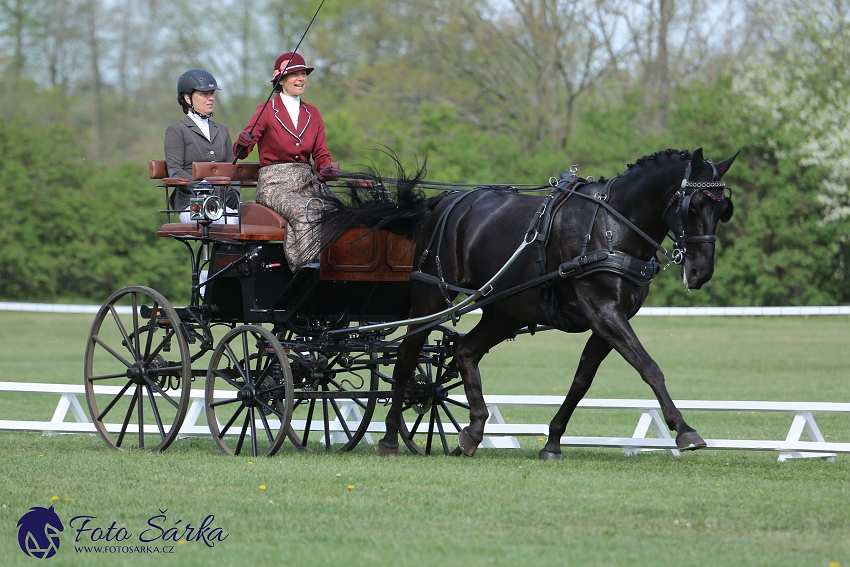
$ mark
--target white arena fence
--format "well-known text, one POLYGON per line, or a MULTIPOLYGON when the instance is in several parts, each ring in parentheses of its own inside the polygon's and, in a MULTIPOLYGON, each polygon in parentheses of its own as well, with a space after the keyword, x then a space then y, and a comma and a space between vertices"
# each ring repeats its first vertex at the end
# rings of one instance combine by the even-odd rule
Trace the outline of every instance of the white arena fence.
MULTIPOLYGON (((816 416, 824 414, 850 415, 850 403, 806 402, 676 400, 676 406, 683 411, 732 411, 742 413, 772 412, 789 414, 789 430, 784 439, 737 440, 733 439, 706 439, 707 449, 773 451, 779 453, 779 462, 797 458, 820 458, 832 461, 838 453, 850 453, 850 443, 828 442, 816 422, 816 416)), ((561 438, 561 446, 621 448, 626 455, 636 455, 644 450, 664 450, 674 457, 680 455, 661 415, 657 400, 584 399, 579 404, 579 409, 609 410, 631 410, 640 414, 632 437, 587 437, 565 436, 561 438)), ((40 431, 45 435, 68 433, 95 433, 95 428, 79 399, 86 400, 83 384, 64 384, 0 382, 0 393, 22 392, 61 395, 51 421, 0 420, 0 430, 40 431), (71 416, 76 421, 65 421, 71 416)), ((548 436, 548 424, 507 423, 501 410, 518 407, 557 408, 563 403, 564 396, 528 396, 484 395, 490 415, 481 448, 520 448, 518 437, 548 436)), ((181 437, 208 436, 210 432, 204 420, 205 391, 193 388, 190 396, 191 404, 181 429, 181 437)), ((341 414, 349 431, 358 427, 361 416, 358 405, 350 401, 339 400, 341 414)), ((338 419, 329 424, 332 443, 345 441, 344 426, 338 419)), ((362 442, 373 444, 372 434, 380 434, 385 431, 383 422, 372 421, 362 442)), ((96 394, 116 396, 121 390, 117 386, 95 386, 96 394)), ((117 432, 121 430, 121 423, 108 423, 107 430, 117 432)), ((138 425, 128 424, 127 433, 138 433, 138 425)), ((233 392, 221 392, 215 398, 230 398, 233 392)), ((158 432, 155 424, 149 424, 151 435, 158 432)), ((303 428, 304 424, 296 421, 292 424, 297 428, 303 428)), ((279 426, 270 420, 270 427, 279 426)), ((453 397, 459 401, 466 401, 461 397, 453 397)), ((258 422, 258 429, 262 431, 262 424, 258 422)), ((130 390, 123 395, 134 394, 130 390)))
MULTIPOLYGON (((784 439, 706 439, 707 449, 775 451, 780 462, 797 458, 819 458, 832 461, 837 454, 850 453, 850 443, 828 442, 814 419, 821 414, 850 415, 850 403, 809 402, 677 400, 675 405, 682 411, 733 411, 743 413, 774 412, 791 414, 789 429, 784 439)), ((680 455, 662 417, 657 400, 583 399, 579 405, 579 409, 612 410, 632 410, 640 413, 633 435, 629 437, 585 437, 565 436, 561 438, 561 446, 621 448, 626 455, 635 455, 645 450, 664 450, 675 457, 680 455)), ((60 399, 50 421, 0 420, 0 430, 40 431, 45 435, 68 433, 95 433, 95 429, 80 401, 85 396, 84 385, 10 382, 0 382, 0 393, 22 392, 59 395, 60 399), (71 416, 76 421, 65 421, 71 416)), ((484 395, 490 415, 481 448, 519 448, 518 436, 548 436, 548 424, 507 423, 502 414, 502 408, 517 407, 558 408, 564 400, 564 396, 524 396, 484 395)), ((809 306, 802 307, 644 307, 638 312, 638 316, 791 316, 850 315, 850 306, 809 306)), ((191 390, 191 404, 181 430, 181 437, 210 435, 206 423, 199 423, 204 415, 204 390, 191 390)), ((0 311, 13 311, 63 313, 96 313, 100 306, 0 302, 0 311)), ((349 430, 356 429, 361 416, 357 404, 340 400, 343 418, 349 430)), ((329 427, 332 442, 343 441, 344 425, 336 419, 329 427)), ((372 434, 384 433, 384 423, 372 422, 362 442, 373 444, 372 434)), ((94 390, 104 395, 116 395, 120 388, 101 386, 94 390)), ((109 430, 120 431, 121 424, 106 424, 109 430)), ((128 433, 137 432, 137 426, 129 425, 128 433)))

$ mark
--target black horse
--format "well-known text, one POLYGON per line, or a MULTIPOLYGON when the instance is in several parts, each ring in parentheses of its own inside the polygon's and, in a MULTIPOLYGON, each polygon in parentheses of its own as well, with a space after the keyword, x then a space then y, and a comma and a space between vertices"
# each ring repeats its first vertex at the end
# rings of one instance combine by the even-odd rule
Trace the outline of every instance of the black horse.
MULTIPOLYGON (((734 208, 721 180, 738 154, 716 165, 705 159, 700 148, 693 153, 669 149, 642 158, 614 179, 589 182, 564 174, 549 197, 522 195, 515 191, 487 189, 444 194, 430 199, 411 198, 411 186, 406 187, 407 200, 399 187, 399 203, 370 208, 339 208, 325 217, 328 234, 338 234, 360 223, 415 235, 417 265, 411 279, 411 318, 421 318, 445 309, 461 290, 479 290, 510 260, 522 242, 529 243, 499 280, 477 300, 483 311, 480 322, 456 343, 455 358, 470 406, 470 424, 459 432, 456 453, 472 456, 482 439, 487 415, 478 363, 490 349, 526 327, 550 326, 569 333, 592 330, 565 401, 550 424, 549 439, 539 454, 540 459, 561 459, 560 440, 579 401, 588 390, 600 364, 613 349, 623 356, 654 391, 669 429, 677 431, 676 444, 683 451, 705 447, 705 441, 685 421, 667 391, 661 369, 644 349, 629 322, 645 301, 651 279, 658 271, 657 251, 681 266, 681 277, 687 289, 698 289, 712 277, 717 224, 730 220, 734 208), (671 231, 677 247, 669 253, 659 245, 671 231)), ((405 393, 431 325, 415 323, 401 345, 394 373, 393 403, 386 419, 386 435, 378 442, 378 455, 396 455, 405 393)))

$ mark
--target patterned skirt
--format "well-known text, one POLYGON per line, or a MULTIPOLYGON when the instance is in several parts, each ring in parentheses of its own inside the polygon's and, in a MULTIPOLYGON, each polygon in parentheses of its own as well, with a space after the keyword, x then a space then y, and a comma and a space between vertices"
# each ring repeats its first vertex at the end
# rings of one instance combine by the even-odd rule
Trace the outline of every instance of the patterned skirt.
POLYGON ((311 165, 307 163, 283 163, 264 166, 260 168, 256 194, 256 202, 274 210, 288 221, 284 245, 286 257, 290 267, 294 271, 304 264, 317 261, 321 242, 321 228, 318 222, 324 210, 323 190, 321 185, 313 182, 314 178, 311 165))

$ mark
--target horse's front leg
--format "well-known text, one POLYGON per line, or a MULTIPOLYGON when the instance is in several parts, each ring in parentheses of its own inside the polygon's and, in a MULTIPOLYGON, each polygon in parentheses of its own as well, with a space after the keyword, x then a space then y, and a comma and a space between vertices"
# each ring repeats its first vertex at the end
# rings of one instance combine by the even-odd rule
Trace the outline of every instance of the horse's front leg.
POLYGON ((455 360, 463 382, 465 391, 470 408, 470 424, 458 433, 458 447, 453 454, 472 456, 483 439, 485 424, 489 414, 483 395, 479 363, 482 357, 494 346, 509 338, 520 325, 519 321, 504 314, 497 316, 492 309, 485 308, 480 322, 456 343, 455 360))
POLYGON ((415 369, 419 358, 419 354, 422 349, 429 333, 424 331, 410 336, 403 340, 398 351, 398 358, 393 370, 393 384, 392 403, 385 420, 386 429, 385 435, 377 444, 376 451, 379 456, 398 456, 398 435, 402 418, 402 413, 407 385, 415 369))
POLYGON ((588 340, 583 350, 572 384, 562 405, 550 423, 548 441, 538 455, 541 460, 561 460, 560 440, 575 409, 590 387, 600 365, 613 348, 606 340, 594 333, 588 340))
POLYGON ((591 318, 594 332, 599 334, 628 362, 637 370, 644 381, 650 386, 659 402, 665 421, 670 429, 677 432, 676 443, 679 450, 694 450, 706 447, 706 443, 696 431, 686 423, 681 413, 675 405, 667 390, 663 374, 660 368, 643 347, 624 313, 610 306, 597 310, 591 318))

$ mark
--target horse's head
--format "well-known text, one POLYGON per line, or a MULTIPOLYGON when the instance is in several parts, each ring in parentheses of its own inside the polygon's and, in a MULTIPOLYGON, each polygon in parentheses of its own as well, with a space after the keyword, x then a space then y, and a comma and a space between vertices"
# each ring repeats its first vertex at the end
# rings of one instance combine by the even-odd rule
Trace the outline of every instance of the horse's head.
POLYGON ((687 168, 680 187, 669 200, 664 213, 665 221, 675 237, 676 244, 673 254, 675 261, 682 264, 682 279, 688 289, 699 289, 712 277, 714 269, 714 256, 717 226, 719 222, 728 222, 733 214, 733 206, 730 196, 725 193, 726 185, 721 179, 739 154, 735 155, 716 165, 703 158, 702 148, 695 151, 687 168))

